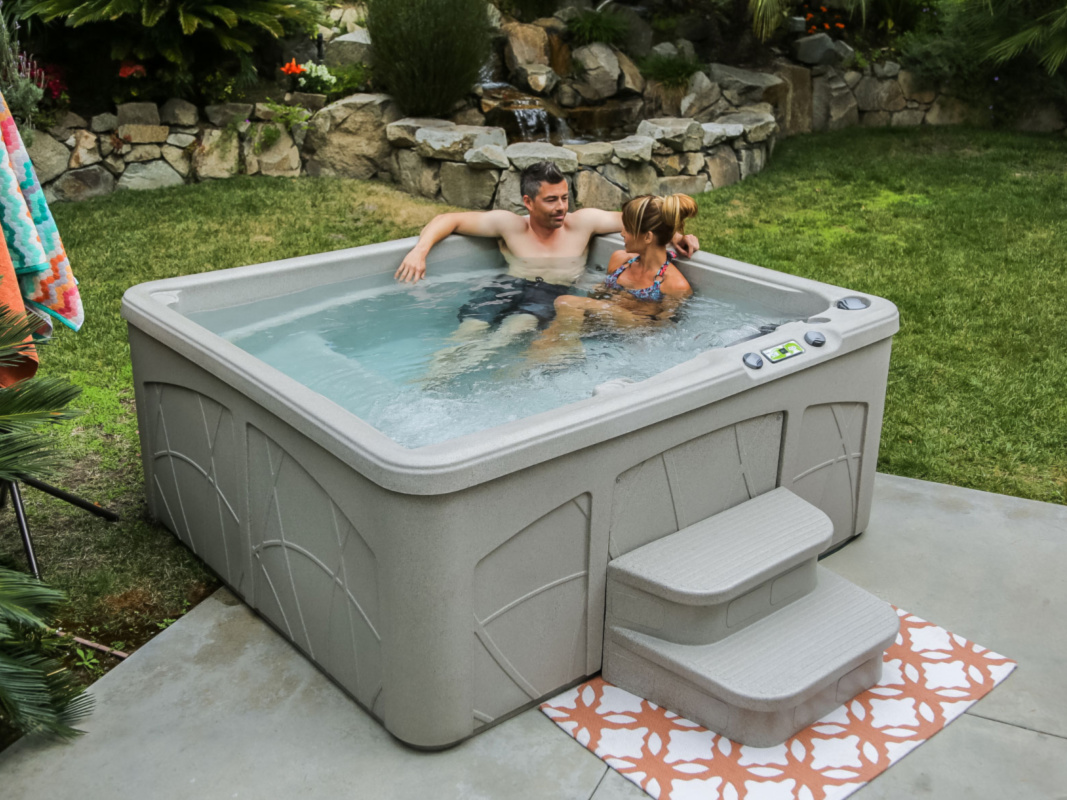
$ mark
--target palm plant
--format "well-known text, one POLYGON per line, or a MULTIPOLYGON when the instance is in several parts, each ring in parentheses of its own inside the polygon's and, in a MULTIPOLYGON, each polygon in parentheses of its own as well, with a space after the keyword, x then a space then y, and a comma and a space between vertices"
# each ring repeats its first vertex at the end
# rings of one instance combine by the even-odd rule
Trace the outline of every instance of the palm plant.
POLYGON ((1055 74, 1067 59, 1067 0, 972 0, 967 5, 983 5, 988 13, 987 38, 988 54, 996 63, 1005 63, 1027 53, 1035 57, 1049 75, 1055 74))

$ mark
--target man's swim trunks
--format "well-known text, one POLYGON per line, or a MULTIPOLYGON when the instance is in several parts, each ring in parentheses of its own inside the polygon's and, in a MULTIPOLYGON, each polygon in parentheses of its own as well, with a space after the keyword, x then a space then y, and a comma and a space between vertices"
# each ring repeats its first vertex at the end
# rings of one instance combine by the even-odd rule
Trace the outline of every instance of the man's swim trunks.
POLYGON ((555 299, 570 292, 570 286, 544 282, 540 279, 532 280, 507 276, 500 276, 487 286, 474 293, 470 299, 459 311, 459 320, 476 319, 492 325, 498 322, 506 316, 519 313, 530 314, 536 317, 542 325, 552 320, 555 315, 554 303, 555 299))

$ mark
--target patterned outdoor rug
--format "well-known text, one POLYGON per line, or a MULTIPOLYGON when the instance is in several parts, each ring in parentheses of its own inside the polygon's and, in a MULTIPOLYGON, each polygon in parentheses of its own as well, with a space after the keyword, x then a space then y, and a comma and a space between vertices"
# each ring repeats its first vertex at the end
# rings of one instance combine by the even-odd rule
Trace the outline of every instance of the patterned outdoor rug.
POLYGON ((897 641, 886 651, 881 682, 777 747, 758 748, 739 745, 669 711, 596 678, 542 704, 541 710, 576 740, 653 797, 676 800, 839 800, 854 792, 950 723, 1007 677, 1016 665, 1013 661, 899 609, 901 628, 897 641))

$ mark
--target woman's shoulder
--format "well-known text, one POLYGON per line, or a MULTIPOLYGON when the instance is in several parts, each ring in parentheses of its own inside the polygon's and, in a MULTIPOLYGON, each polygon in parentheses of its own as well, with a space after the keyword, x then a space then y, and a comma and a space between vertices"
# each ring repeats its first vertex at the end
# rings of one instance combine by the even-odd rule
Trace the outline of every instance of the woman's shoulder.
POLYGON ((670 294, 687 294, 692 291, 689 283, 683 274, 672 263, 666 270, 660 285, 661 291, 670 294))
POLYGON ((624 250, 616 250, 611 256, 606 269, 610 273, 629 261, 634 258, 634 254, 629 253, 624 250))

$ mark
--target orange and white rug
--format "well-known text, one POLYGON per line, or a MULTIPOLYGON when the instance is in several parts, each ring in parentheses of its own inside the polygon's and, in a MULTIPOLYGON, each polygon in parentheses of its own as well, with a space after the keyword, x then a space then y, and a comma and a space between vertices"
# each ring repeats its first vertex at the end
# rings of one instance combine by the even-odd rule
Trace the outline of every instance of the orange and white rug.
POLYGON ((895 643, 885 653, 882 681, 777 747, 758 748, 739 745, 669 711, 614 686, 597 677, 542 704, 541 710, 576 740, 654 798, 690 800, 839 800, 851 794, 950 723, 1007 677, 1017 664, 1004 657, 899 609, 902 627, 895 643))

